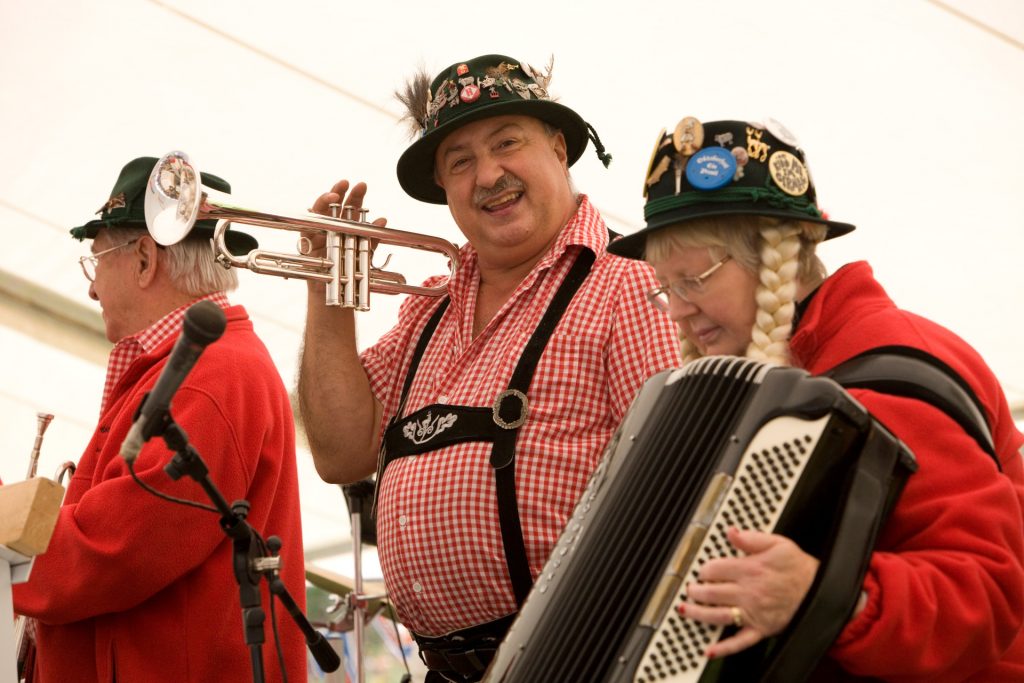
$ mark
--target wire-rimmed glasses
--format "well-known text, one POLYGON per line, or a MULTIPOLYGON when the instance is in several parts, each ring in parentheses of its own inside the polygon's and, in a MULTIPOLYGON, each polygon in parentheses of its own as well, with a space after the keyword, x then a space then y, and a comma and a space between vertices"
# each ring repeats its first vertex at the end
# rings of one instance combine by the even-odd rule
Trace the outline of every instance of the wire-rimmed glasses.
POLYGON ((113 251, 130 245, 138 241, 139 237, 121 244, 90 255, 81 257, 79 262, 85 276, 90 282, 94 282, 96 273, 96 269, 100 257, 113 251))
POLYGON ((659 311, 668 313, 670 301, 669 297, 670 293, 675 295, 687 302, 693 302, 692 295, 703 295, 707 289, 706 285, 709 278, 716 272, 729 260, 730 256, 726 255, 701 274, 694 276, 682 278, 674 282, 651 290, 646 293, 647 298, 659 311))

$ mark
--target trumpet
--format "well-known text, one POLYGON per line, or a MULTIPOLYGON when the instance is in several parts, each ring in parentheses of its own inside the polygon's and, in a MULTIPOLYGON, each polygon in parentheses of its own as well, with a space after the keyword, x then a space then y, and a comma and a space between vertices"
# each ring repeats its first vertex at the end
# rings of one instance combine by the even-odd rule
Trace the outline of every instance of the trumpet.
MULTIPOLYGON (((49 425, 54 418, 54 415, 46 413, 40 412, 37 415, 37 432, 32 450, 30 453, 29 464, 26 479, 30 479, 36 476, 42 443, 44 435, 49 425)), ((77 468, 76 463, 72 461, 66 461, 59 466, 54 475, 53 480, 62 485, 64 480, 65 476, 73 476, 77 468)))
POLYGON ((162 245, 171 245, 185 238, 199 219, 220 219, 213 238, 216 261, 227 268, 236 267, 280 277, 326 282, 326 305, 369 310, 370 292, 440 296, 446 293, 447 280, 433 287, 408 285, 403 275, 371 266, 375 244, 389 244, 442 254, 448 258, 451 279, 459 265, 459 248, 442 238, 376 226, 365 221, 367 210, 360 208, 358 218, 352 208, 332 205, 332 217, 309 213, 297 218, 236 206, 230 195, 202 186, 200 172, 185 153, 173 150, 158 161, 149 178, 145 202, 147 227, 153 239, 162 245), (226 233, 232 223, 302 232, 323 233, 326 242, 324 258, 310 255, 311 240, 301 237, 297 255, 254 249, 243 257, 232 254, 226 246, 226 233))
POLYGON ((30 453, 29 465, 26 479, 30 479, 36 476, 37 469, 43 437, 47 428, 55 417, 51 414, 40 412, 37 415, 37 432, 32 450, 30 453))

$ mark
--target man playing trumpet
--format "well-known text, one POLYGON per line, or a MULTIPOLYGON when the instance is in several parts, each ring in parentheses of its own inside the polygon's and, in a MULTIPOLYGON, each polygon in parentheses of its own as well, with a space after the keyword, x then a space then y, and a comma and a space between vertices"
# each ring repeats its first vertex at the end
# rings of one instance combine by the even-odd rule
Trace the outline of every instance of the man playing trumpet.
MULTIPOLYGON (((126 164, 98 218, 70 231, 75 238, 91 240, 92 254, 81 259, 91 298, 101 303, 107 338, 115 344, 109 359, 98 424, 71 480, 48 551, 36 559, 30 581, 13 588, 15 611, 37 620, 37 653, 33 679, 38 682, 247 680, 252 676, 249 652, 244 641, 239 589, 232 571, 232 544, 213 514, 159 499, 134 482, 119 451, 145 393, 153 388, 166 364, 187 308, 198 300, 210 300, 223 308, 228 324, 222 337, 210 346, 174 396, 173 416, 210 468, 210 479, 228 500, 247 499, 251 505, 248 522, 266 537, 273 534, 283 538, 281 577, 295 600, 304 605, 304 575, 292 413, 280 376, 242 307, 230 305, 225 294, 237 286, 237 273, 217 265, 208 241, 214 225, 201 221, 184 241, 169 247, 160 247, 146 231, 143 205, 147 181, 157 159, 143 156, 126 164)), ((144 445, 133 467, 139 478, 161 492, 202 503, 207 501, 199 486, 188 478, 175 482, 162 470, 172 455, 159 438, 144 445)), ((279 630, 289 680, 298 681, 305 677, 305 653, 301 634, 289 624, 279 630)), ((267 680, 282 680, 271 637, 264 647, 267 680)), ((233 251, 246 252, 256 244, 250 236, 231 231, 226 241, 233 251)), ((203 183, 217 190, 230 191, 225 180, 203 173, 203 183)), ((262 589, 265 608, 270 596, 262 589)))
MULTIPOLYGON (((641 292, 655 284, 649 267, 605 254, 610 233, 588 197, 575 191, 568 171, 592 138, 601 157, 603 148, 584 119, 546 94, 549 76, 505 55, 486 55, 452 65, 433 79, 418 73, 402 97, 419 137, 398 160, 399 183, 414 199, 447 206, 468 243, 461 250, 461 264, 442 299, 411 296, 403 304, 397 325, 363 354, 357 354, 352 311, 324 306, 323 286, 311 283, 299 387, 303 418, 318 472, 327 482, 353 482, 378 470, 377 535, 385 582, 401 619, 416 635, 432 680, 477 680, 548 555, 601 453, 645 377, 679 362, 670 321, 653 316, 641 292)), ((313 209, 324 214, 332 202, 360 208, 367 186, 341 181, 318 199, 313 209)))

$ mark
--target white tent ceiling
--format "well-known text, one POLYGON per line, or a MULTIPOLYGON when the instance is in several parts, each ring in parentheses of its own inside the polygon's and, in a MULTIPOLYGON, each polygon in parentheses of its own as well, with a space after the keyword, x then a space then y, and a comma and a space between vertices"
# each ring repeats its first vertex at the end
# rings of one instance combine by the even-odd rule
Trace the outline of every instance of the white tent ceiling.
MULTIPOLYGON (((642 225, 641 181, 657 131, 690 114, 702 119, 776 117, 800 137, 809 156, 822 205, 836 219, 858 224, 858 231, 821 249, 827 266, 868 258, 898 303, 957 330, 989 360, 1015 402, 1024 399, 1020 264, 1024 242, 1020 165, 1024 148, 1024 6, 1014 0, 891 0, 657 1, 627 5, 535 2, 497 4, 391 1, 372 3, 235 0, 4 0, 0 5, 0 227, 5 240, 0 271, 95 312, 75 260, 87 249, 67 236, 67 229, 86 221, 105 200, 122 164, 132 157, 185 149, 201 167, 229 179, 242 205, 300 212, 341 177, 369 182, 371 215, 387 215, 392 226, 461 241, 444 208, 417 203, 400 192, 393 165, 408 142, 392 93, 420 64, 433 73, 457 60, 495 51, 540 65, 556 57, 552 91, 594 125, 615 159, 606 171, 588 151, 572 171, 580 190, 590 194, 614 228, 628 233, 642 225)), ((103 375, 103 349, 53 323, 53 315, 13 303, 12 284, 0 298, 0 423, 3 435, 0 477, 9 482, 23 477, 39 410, 57 414, 44 445, 41 473, 79 454, 94 424, 103 375)), ((305 305, 304 284, 244 273, 235 300, 248 306, 289 387, 293 384, 305 305)), ((306 453, 300 453, 307 549, 327 548, 348 534, 339 492, 316 478, 306 453)), ((369 344, 393 321, 398 300, 377 295, 372 312, 360 315, 361 345, 369 344)), ((416 281, 435 269, 397 255, 391 264, 416 281)), ((260 232, 263 243, 291 253, 293 238, 260 232)))

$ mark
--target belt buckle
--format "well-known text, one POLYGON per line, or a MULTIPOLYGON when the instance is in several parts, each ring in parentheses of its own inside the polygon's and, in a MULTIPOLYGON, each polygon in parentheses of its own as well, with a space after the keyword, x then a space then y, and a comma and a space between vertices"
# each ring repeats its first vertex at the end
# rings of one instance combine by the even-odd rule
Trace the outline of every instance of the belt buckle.
POLYGON ((472 680, 476 680, 486 669, 475 648, 460 650, 452 648, 440 649, 431 649, 421 647, 419 652, 421 661, 433 672, 452 683, 465 683, 472 680))
POLYGON ((528 406, 529 402, 527 396, 522 392, 516 389, 507 389, 498 394, 492 408, 492 414, 493 420, 499 427, 509 430, 518 428, 525 422, 528 412, 528 406), (500 414, 500 411, 504 400, 510 397, 514 397, 519 399, 521 406, 519 416, 514 420, 510 422, 503 419, 500 414))

